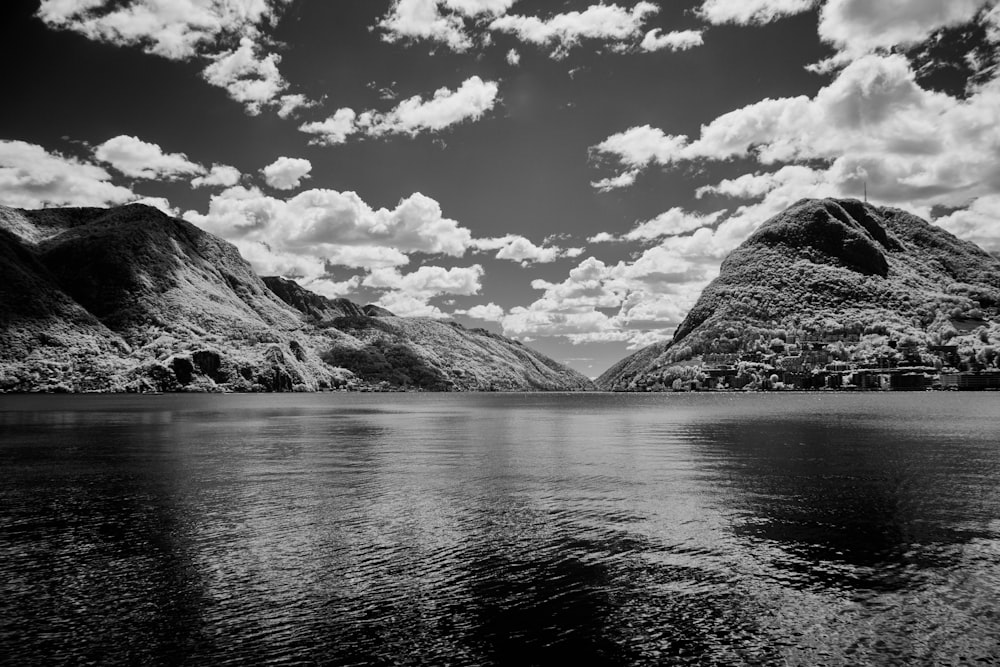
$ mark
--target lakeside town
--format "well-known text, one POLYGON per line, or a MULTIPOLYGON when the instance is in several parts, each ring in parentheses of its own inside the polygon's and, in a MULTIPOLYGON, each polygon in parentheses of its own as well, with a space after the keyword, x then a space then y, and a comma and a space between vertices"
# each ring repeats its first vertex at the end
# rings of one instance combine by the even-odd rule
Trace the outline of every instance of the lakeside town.
POLYGON ((751 391, 818 390, 858 391, 1000 390, 1000 369, 995 365, 999 357, 991 347, 973 354, 956 343, 926 344, 913 337, 885 338, 881 347, 873 350, 870 342, 857 332, 815 335, 789 335, 787 339, 775 338, 758 350, 735 353, 708 353, 665 369, 661 375, 638 379, 634 391, 751 391), (862 347, 869 351, 867 355, 857 355, 856 350, 862 347))

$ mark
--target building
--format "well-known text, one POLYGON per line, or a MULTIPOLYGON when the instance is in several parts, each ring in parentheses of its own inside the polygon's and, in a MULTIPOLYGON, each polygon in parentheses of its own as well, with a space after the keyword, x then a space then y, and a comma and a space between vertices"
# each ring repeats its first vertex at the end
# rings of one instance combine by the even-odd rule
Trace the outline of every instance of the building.
POLYGON ((1000 389, 1000 371, 989 371, 985 372, 974 372, 942 373, 940 377, 941 385, 942 389, 959 390, 975 390, 1000 389))

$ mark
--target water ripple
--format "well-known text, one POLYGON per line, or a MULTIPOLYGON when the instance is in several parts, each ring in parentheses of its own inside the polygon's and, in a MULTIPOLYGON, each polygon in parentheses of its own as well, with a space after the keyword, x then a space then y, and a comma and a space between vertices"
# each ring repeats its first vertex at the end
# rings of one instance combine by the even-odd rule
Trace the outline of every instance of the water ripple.
POLYGON ((397 665, 566 664, 964 664, 1000 661, 1000 456, 994 396, 804 396, 436 395, 320 396, 3 397, 0 413, 0 661, 15 664, 278 664, 397 665))

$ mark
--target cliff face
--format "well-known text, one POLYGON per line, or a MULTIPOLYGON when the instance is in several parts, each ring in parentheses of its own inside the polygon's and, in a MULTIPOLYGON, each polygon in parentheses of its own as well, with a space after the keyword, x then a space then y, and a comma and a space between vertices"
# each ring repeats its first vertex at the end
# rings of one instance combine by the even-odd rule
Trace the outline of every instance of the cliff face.
POLYGON ((973 354, 1000 334, 996 307, 1000 306, 1000 261, 989 253, 899 209, 877 207, 854 200, 804 200, 766 222, 724 260, 718 278, 710 283, 675 333, 672 341, 645 348, 616 364, 596 380, 600 388, 626 391, 655 384, 671 364, 696 363, 706 355, 742 355, 766 348, 769 341, 822 336, 857 338, 856 354, 875 353, 868 349, 907 338, 923 346, 950 342, 968 346, 973 354), (956 336, 955 321, 976 322, 982 330, 975 336, 956 336))
MULTIPOLYGON (((342 320, 369 322, 368 311, 345 299, 332 300, 310 293, 293 282, 278 278, 260 279, 232 245, 188 223, 141 204, 106 209, 76 208, 29 211, 0 207, 0 391, 170 391, 174 390, 305 391, 340 386, 358 379, 331 355, 331 350, 365 350, 372 336, 357 337, 330 323, 342 320)), ((567 368, 539 380, 531 354, 512 371, 518 379, 503 386, 510 388, 576 389, 581 383, 567 368)), ((436 336, 420 338, 414 347, 435 369, 441 356, 434 348, 436 336)), ((479 368, 508 369, 507 359, 479 358, 479 368)), ((408 341, 409 324, 402 318, 388 317, 400 321, 393 340, 408 341)), ((484 383, 508 378, 506 372, 483 372, 484 383)), ((476 386, 441 381, 435 388, 476 386)), ((368 329, 351 325, 356 334, 368 329)), ((383 318, 389 311, 371 310, 383 318)), ((418 385, 408 380, 397 384, 418 385)))

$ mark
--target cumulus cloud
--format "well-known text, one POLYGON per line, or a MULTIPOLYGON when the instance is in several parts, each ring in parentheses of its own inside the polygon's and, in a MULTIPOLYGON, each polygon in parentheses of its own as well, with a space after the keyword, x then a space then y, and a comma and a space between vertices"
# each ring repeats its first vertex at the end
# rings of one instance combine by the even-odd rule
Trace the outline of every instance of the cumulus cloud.
POLYGON ((361 276, 353 276, 345 281, 337 281, 326 278, 318 278, 302 282, 302 287, 322 296, 333 299, 336 298, 343 298, 357 290, 360 285, 361 280, 361 276))
POLYGON ((80 33, 93 40, 107 42, 121 46, 132 45, 142 46, 147 52, 172 59, 186 59, 196 56, 202 48, 214 44, 219 35, 230 33, 256 33, 256 24, 273 19, 275 7, 285 3, 265 0, 242 0, 235 2, 228 0, 134 0, 130 2, 112 3, 105 0, 42 0, 37 15, 47 25, 80 33))
POLYGON ((846 192, 859 193, 866 182, 870 193, 880 201, 919 206, 939 204, 958 206, 997 189, 1000 182, 999 152, 996 128, 1000 122, 1000 81, 994 80, 963 100, 921 88, 907 60, 902 55, 866 55, 845 67, 832 82, 813 97, 766 99, 721 116, 702 127, 701 136, 694 140, 644 126, 613 135, 592 150, 614 156, 624 165, 635 168, 650 164, 669 165, 685 161, 748 158, 767 164, 820 160, 829 164, 825 177, 846 192))
POLYGON ((464 315, 470 318, 486 321, 499 322, 503 319, 505 312, 502 307, 492 302, 484 305, 480 304, 466 310, 456 310, 455 315, 464 315))
POLYGON ((192 179, 191 184, 194 188, 215 186, 230 187, 238 183, 242 175, 240 171, 236 168, 228 165, 214 164, 210 169, 207 174, 192 179))
POLYGON ((392 110, 383 116, 373 118, 370 133, 377 135, 390 133, 414 135, 422 131, 438 131, 455 124, 468 120, 477 120, 494 106, 497 97, 498 87, 496 83, 491 81, 484 81, 476 75, 466 80, 454 92, 444 87, 437 90, 431 99, 425 100, 418 95, 402 101, 392 110))
POLYGON ((362 285, 371 288, 401 291, 412 296, 429 297, 442 294, 463 295, 472 295, 478 293, 481 288, 481 279, 484 272, 481 265, 476 264, 470 267, 454 267, 446 269, 439 266, 421 266, 415 271, 405 274, 394 268, 376 268, 362 280, 362 285))
POLYGON ((494 19, 489 26, 491 30, 512 34, 524 42, 554 48, 552 56, 559 58, 564 56, 584 39, 597 40, 618 44, 637 38, 642 32, 643 24, 648 17, 657 13, 660 9, 652 2, 640 1, 630 9, 613 4, 608 5, 602 4, 591 5, 584 10, 561 13, 546 19, 531 16, 507 14, 494 19))
POLYGON ((678 207, 674 207, 652 219, 641 223, 622 237, 627 241, 645 241, 687 233, 703 227, 711 226, 724 214, 724 210, 705 215, 686 211, 678 207))
POLYGON ((525 266, 535 263, 550 263, 562 257, 568 257, 577 256, 579 249, 566 249, 556 246, 546 245, 538 246, 524 236, 516 235, 506 235, 502 237, 475 239, 472 243, 472 247, 480 251, 497 251, 494 257, 520 263, 525 266))
POLYGON ((311 161, 303 158, 291 158, 282 156, 262 169, 266 183, 274 189, 287 190, 298 188, 302 180, 309 177, 312 167, 311 161))
POLYGON ((242 103, 250 113, 258 113, 263 105, 275 103, 275 97, 287 86, 276 68, 280 58, 277 54, 259 55, 262 40, 259 26, 275 21, 277 12, 290 0, 134 0, 123 2, 104 0, 41 0, 37 15, 48 26, 77 32, 93 40, 123 46, 141 46, 149 53, 171 59, 211 61, 202 73, 207 82, 226 89, 232 98, 242 103), (232 51, 220 52, 217 46, 228 38, 240 38, 240 46, 232 51))
POLYGON ((834 45, 849 58, 855 58, 874 49, 913 45, 924 41, 939 29, 968 23, 973 20, 983 7, 994 4, 995 0, 950 0, 943 2, 936 0, 883 0, 879 2, 870 2, 866 0, 826 0, 820 14, 819 35, 825 41, 834 45))
POLYGON ((708 195, 745 199, 757 199, 781 187, 786 187, 790 184, 807 187, 821 184, 826 176, 823 172, 804 166, 796 165, 788 165, 774 172, 759 172, 742 175, 733 179, 726 179, 714 185, 704 186, 697 189, 696 197, 700 199, 708 195))
POLYGON ((396 0, 388 14, 382 18, 378 25, 383 31, 383 39, 391 43, 403 40, 428 40, 441 43, 458 52, 463 52, 471 46, 472 41, 466 33, 462 18, 453 14, 441 12, 440 3, 436 0, 396 0))
MULTIPOLYGON (((456 52, 464 52, 473 46, 477 32, 482 46, 492 43, 491 31, 514 35, 523 42, 553 48, 552 57, 561 58, 585 39, 608 43, 616 51, 628 50, 641 37, 640 49, 646 51, 688 49, 702 44, 701 31, 678 31, 661 35, 659 30, 650 30, 643 35, 643 25, 648 17, 660 11, 656 3, 641 1, 630 8, 604 3, 593 4, 580 11, 571 11, 543 17, 507 13, 516 0, 395 0, 390 10, 378 23, 386 42, 425 40, 441 44, 456 52)), ((510 49, 506 55, 508 64, 516 66, 521 58, 516 49, 510 49)))
POLYGON ((533 281, 532 287, 543 291, 542 296, 526 307, 514 307, 500 320, 505 334, 532 338, 542 336, 563 337, 573 343, 604 342, 613 341, 628 342, 631 349, 668 338, 693 304, 704 287, 718 272, 718 258, 701 253, 690 237, 673 237, 667 241, 646 250, 633 260, 608 265, 592 257, 587 258, 571 271, 564 281, 557 283, 540 280, 533 281))
POLYGON ((287 84, 278 70, 278 64, 282 58, 277 54, 261 55, 257 44, 251 39, 246 37, 241 40, 239 48, 213 56, 213 62, 204 69, 202 75, 211 84, 225 89, 232 99, 243 104, 251 115, 259 114, 263 106, 274 103, 287 84))
POLYGON ((620 238, 608 232, 600 232, 597 234, 592 236, 587 239, 588 243, 602 243, 617 242, 621 240, 620 238))
MULTIPOLYGON (((817 71, 825 71, 845 65, 863 55, 881 49, 912 46, 930 39, 938 30, 970 23, 983 9, 995 6, 996 0, 886 0, 878 2, 867 0, 705 0, 697 12, 705 21, 715 24, 760 25, 820 7, 819 37, 837 49, 839 54, 816 66, 817 71)), ((990 16, 983 18, 989 24, 990 16)))
POLYGON ((473 17, 485 14, 503 14, 514 4, 516 0, 443 0, 442 4, 448 8, 469 17, 473 17))
POLYGON ((472 76, 454 90, 443 87, 437 90, 430 99, 414 96, 402 101, 393 109, 385 113, 368 111, 358 114, 349 108, 341 108, 332 116, 323 121, 306 123, 299 127, 302 132, 316 136, 312 143, 331 145, 344 143, 349 136, 359 133, 374 137, 393 134, 403 134, 414 136, 422 132, 436 132, 468 120, 478 120, 496 104, 498 87, 494 81, 483 81, 479 76, 472 76))
POLYGON ((280 118, 286 119, 294 115, 299 109, 310 108, 316 106, 318 102, 308 99, 304 94, 285 94, 278 99, 279 107, 277 113, 280 118))
POLYGON ((956 211, 948 215, 936 219, 935 223, 957 236, 970 241, 989 251, 996 252, 1000 251, 1000 194, 993 194, 978 198, 966 209, 956 211))
POLYGON ((443 216, 440 204, 418 192, 400 201, 394 209, 374 209, 354 193, 320 189, 306 190, 288 199, 281 199, 264 195, 259 189, 237 186, 212 196, 207 213, 188 211, 184 217, 208 231, 235 243, 259 272, 315 279, 326 275, 326 264, 362 268, 393 267, 408 264, 408 253, 439 254, 460 257, 472 243, 471 232, 454 221, 443 216))
POLYGON ((315 121, 302 124, 299 128, 301 132, 317 136, 311 143, 325 145, 335 145, 344 143, 348 137, 355 133, 358 129, 355 124, 357 115, 351 108, 340 108, 333 115, 322 121, 315 121))
POLYGON ((468 33, 466 19, 504 14, 516 0, 395 0, 389 11, 377 25, 383 32, 383 39, 388 42, 424 40, 440 43, 457 52, 463 52, 473 45, 472 39, 468 33))
POLYGON ((79 206, 101 206, 124 203, 136 197, 131 190, 113 184, 109 173, 101 167, 75 158, 49 152, 41 146, 21 141, 0 140, 0 200, 6 205, 24 208, 40 208, 46 206, 74 205, 79 206))
POLYGON ((611 177, 609 177, 590 182, 592 187, 602 192, 607 192, 618 189, 626 188, 633 185, 639 173, 639 169, 633 169, 611 177))
MULTIPOLYGON (((687 144, 687 136, 666 135, 662 130, 644 124, 610 136, 589 150, 595 154, 613 155, 622 164, 635 168, 641 168, 653 163, 670 164, 687 144)), ((616 177, 599 181, 593 186, 607 189, 611 186, 624 187, 633 184, 637 170, 633 169, 631 173, 627 172, 616 177)))
POLYGON ((676 31, 660 34, 661 30, 657 28, 647 32, 640 45, 641 50, 649 52, 662 50, 679 51, 687 50, 704 44, 703 33, 697 30, 676 31))
POLYGON ((454 267, 446 269, 439 266, 422 266, 415 271, 405 274, 394 268, 376 268, 362 280, 361 285, 378 290, 386 290, 376 303, 400 316, 444 317, 448 316, 437 307, 428 303, 431 298, 443 295, 475 295, 481 290, 481 280, 484 272, 482 266, 477 264, 470 267, 454 267))
POLYGON ((698 15, 708 22, 716 25, 725 24, 750 25, 769 23, 778 19, 808 11, 816 4, 818 0, 706 0, 698 10, 698 15))
POLYGON ((183 153, 165 153, 158 144, 142 141, 137 137, 126 135, 118 135, 95 147, 94 154, 98 160, 108 163, 122 174, 134 178, 175 180, 181 176, 205 173, 204 168, 188 159, 183 153))

